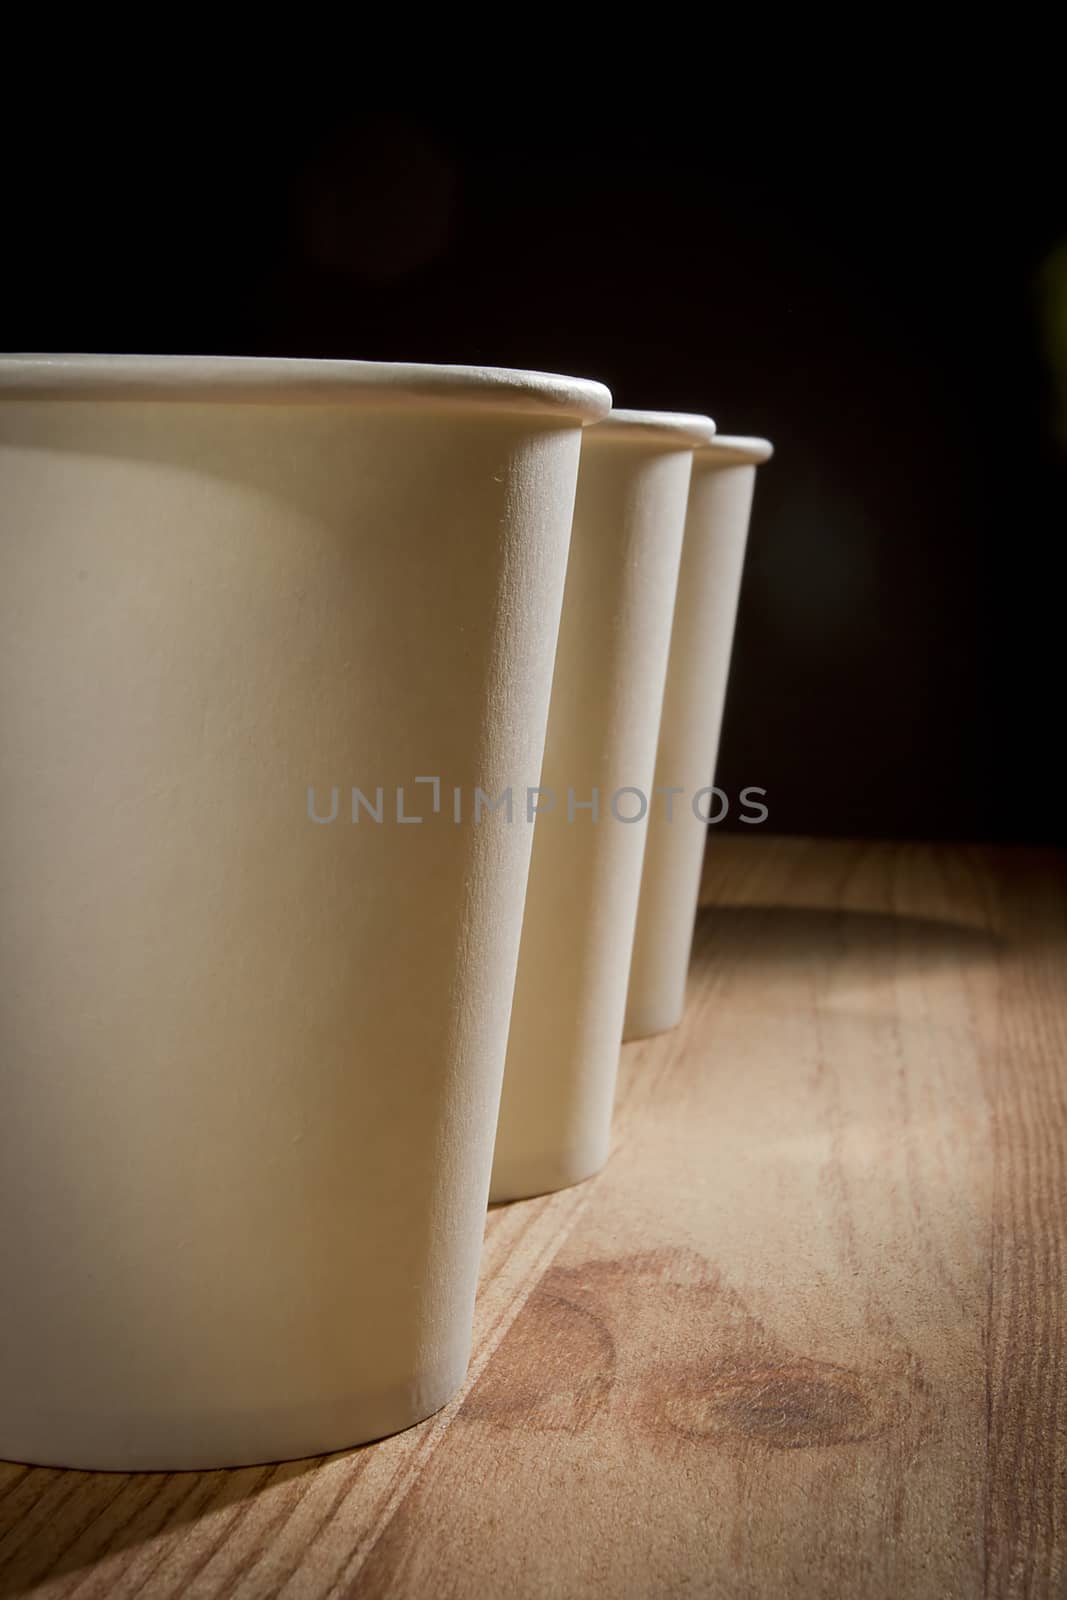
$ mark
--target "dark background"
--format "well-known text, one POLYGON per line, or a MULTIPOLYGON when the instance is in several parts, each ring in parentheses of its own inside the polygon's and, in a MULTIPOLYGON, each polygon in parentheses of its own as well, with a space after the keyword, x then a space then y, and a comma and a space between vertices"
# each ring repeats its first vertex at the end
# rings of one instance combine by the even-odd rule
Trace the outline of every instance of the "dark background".
POLYGON ((768 435, 777 455, 760 473, 718 781, 728 792, 763 784, 775 831, 1064 842, 1067 831, 1056 783, 1062 729, 1060 656, 1067 421, 1067 237, 1059 99, 1029 77, 940 76, 927 86, 901 80, 769 89, 749 61, 731 89, 638 119, 556 116, 469 96, 353 111, 334 94, 228 96, 221 110, 188 86, 180 115, 152 94, 81 104, 39 141, 9 126, 3 310, 3 348, 308 355, 520 365, 604 378, 620 405, 710 411, 723 431, 768 435))

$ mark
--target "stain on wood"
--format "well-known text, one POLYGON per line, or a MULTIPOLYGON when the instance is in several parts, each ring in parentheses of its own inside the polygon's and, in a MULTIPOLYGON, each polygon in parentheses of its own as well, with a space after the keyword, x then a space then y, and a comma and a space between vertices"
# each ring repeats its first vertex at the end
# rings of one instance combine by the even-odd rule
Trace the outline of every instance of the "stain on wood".
POLYGON ((635 1427, 651 1442, 683 1439, 723 1450, 737 1443, 775 1449, 817 1449, 859 1443, 912 1418, 919 1426, 925 1417, 925 1387, 918 1371, 892 1374, 890 1357, 880 1373, 865 1372, 795 1354, 767 1332, 743 1302, 695 1252, 666 1250, 549 1269, 511 1328, 496 1360, 474 1386, 459 1412, 456 1423, 487 1423, 528 1432, 590 1429, 598 1420, 619 1431, 635 1427), (641 1338, 641 1307, 661 1322, 661 1337, 651 1350, 641 1338))

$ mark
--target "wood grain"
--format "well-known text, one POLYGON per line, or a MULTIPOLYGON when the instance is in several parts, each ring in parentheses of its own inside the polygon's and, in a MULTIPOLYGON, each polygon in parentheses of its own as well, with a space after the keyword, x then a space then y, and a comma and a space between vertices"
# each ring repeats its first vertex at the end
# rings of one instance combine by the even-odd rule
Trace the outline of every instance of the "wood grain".
POLYGON ((0 1466, 0 1594, 94 1597, 476 1597, 667 1596, 1062 1597, 1067 1591, 1067 1296, 1067 865, 1053 853, 722 838, 710 852, 686 1018, 680 1030, 624 1049, 614 1157, 599 1179, 556 1196, 489 1212, 473 1364, 464 1393, 439 1416, 397 1438, 328 1459, 239 1472, 125 1477, 0 1466))

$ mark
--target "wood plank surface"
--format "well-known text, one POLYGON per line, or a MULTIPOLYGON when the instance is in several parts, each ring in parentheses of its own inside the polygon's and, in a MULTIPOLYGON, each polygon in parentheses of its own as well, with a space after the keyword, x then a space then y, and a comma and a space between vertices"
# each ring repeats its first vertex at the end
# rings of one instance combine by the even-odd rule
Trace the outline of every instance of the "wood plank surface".
POLYGON ((752 839, 716 838, 709 856, 686 1018, 680 1030, 624 1049, 614 1155, 600 1178, 562 1194, 489 1212, 472 1368, 461 1396, 436 1417, 399 1437, 328 1459, 223 1473, 122 1476, 0 1466, 0 1593, 105 1600, 215 1597, 596 1597, 723 1596, 932 1597, 1067 1596, 1067 864, 1054 852, 752 839))

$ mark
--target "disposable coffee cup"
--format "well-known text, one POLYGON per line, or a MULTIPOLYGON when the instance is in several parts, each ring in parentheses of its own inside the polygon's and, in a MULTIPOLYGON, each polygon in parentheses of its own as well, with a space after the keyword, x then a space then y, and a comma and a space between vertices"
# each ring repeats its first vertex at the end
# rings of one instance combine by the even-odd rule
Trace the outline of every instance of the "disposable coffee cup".
POLYGON ((773 447, 763 439, 720 436, 695 453, 656 765, 655 788, 661 796, 673 793, 672 807, 657 805, 649 822, 626 1010, 625 1038, 639 1039, 676 1026, 682 1016, 709 815, 713 812, 712 786, 720 736, 743 565, 757 466, 771 457, 773 447))
POLYGON ((626 990, 693 450, 714 435, 714 424, 705 417, 653 412, 617 411, 585 431, 543 770, 534 803, 534 841, 491 1186, 493 1200, 507 1200, 562 1188, 596 1173, 607 1159, 626 990))
POLYGON ((214 1468, 323 1453, 403 1429, 442 1406, 464 1377, 531 834, 470 805, 541 762, 583 424, 607 413, 608 391, 578 379, 476 368, 215 358, 17 357, 0 360, 0 1283, 0 1457, 99 1470, 214 1468))

